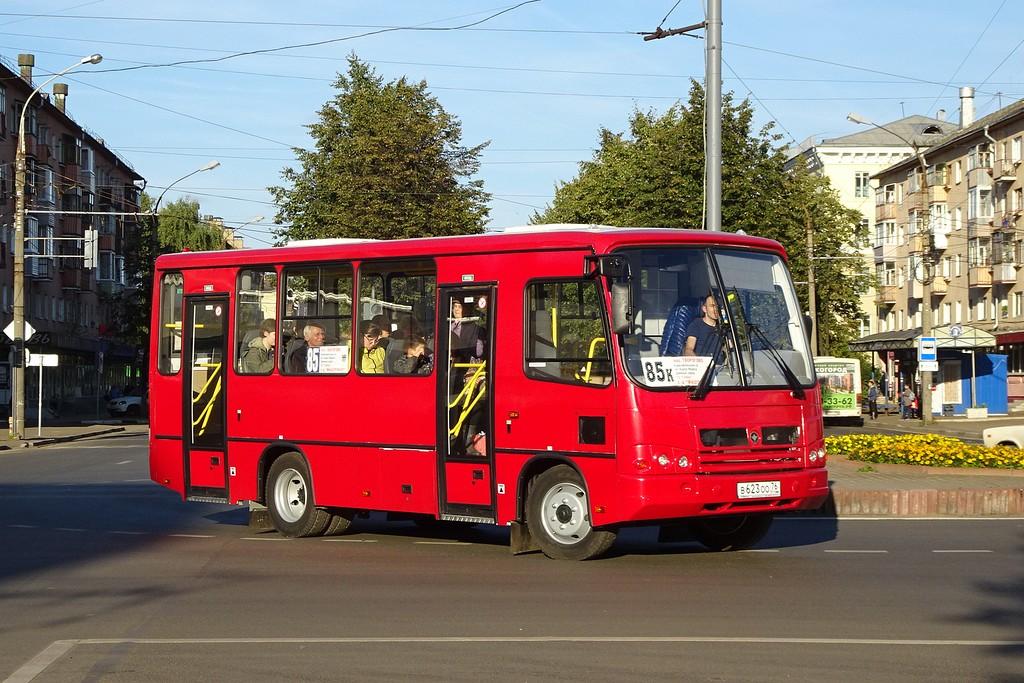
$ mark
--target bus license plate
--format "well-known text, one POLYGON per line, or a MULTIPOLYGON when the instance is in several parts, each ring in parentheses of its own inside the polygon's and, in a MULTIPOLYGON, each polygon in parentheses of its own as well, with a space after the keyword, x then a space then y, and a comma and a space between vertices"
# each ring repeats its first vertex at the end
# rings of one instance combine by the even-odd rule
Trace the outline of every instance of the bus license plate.
POLYGON ((776 498, 781 496, 781 485, 780 481, 762 481, 760 482, 742 482, 737 484, 737 497, 741 499, 762 498, 776 498))

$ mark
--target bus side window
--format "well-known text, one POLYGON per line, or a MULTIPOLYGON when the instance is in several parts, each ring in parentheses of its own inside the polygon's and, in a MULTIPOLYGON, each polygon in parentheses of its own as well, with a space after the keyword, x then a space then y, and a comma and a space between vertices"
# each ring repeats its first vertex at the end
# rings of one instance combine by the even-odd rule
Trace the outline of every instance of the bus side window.
POLYGON ((181 364, 183 292, 183 277, 181 273, 167 273, 162 276, 160 292, 160 316, 158 369, 161 374, 178 374, 181 364))
POLYGON ((611 367, 610 356, 598 289, 594 280, 567 280, 531 283, 528 287, 527 320, 529 326, 526 344, 526 373, 533 378, 593 385, 608 385, 611 380, 611 367))
MULTIPOLYGON (((260 330, 265 321, 274 321, 276 316, 278 275, 272 267, 254 269, 246 269, 239 272, 236 288, 235 368, 239 374, 265 374, 273 371, 275 354, 274 346, 259 348, 266 336, 260 330)), ((276 336, 270 339, 279 345, 276 336)))
POLYGON ((359 275, 359 337, 355 351, 359 362, 355 365, 361 374, 408 375, 427 375, 432 373, 434 344, 433 333, 435 323, 433 309, 436 293, 436 266, 432 260, 407 261, 393 262, 366 262, 361 265, 359 275), (363 339, 362 332, 371 330, 376 339, 363 339), (424 344, 409 344, 422 339, 424 344))

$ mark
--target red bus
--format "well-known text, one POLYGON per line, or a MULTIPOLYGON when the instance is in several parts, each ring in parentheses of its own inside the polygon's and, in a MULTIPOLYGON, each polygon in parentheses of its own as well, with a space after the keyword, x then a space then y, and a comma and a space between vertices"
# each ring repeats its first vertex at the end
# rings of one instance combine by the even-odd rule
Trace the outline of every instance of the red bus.
POLYGON ((509 525, 513 552, 539 549, 552 558, 587 559, 603 553, 624 525, 688 526, 695 538, 712 549, 740 549, 761 540, 776 512, 819 508, 828 492, 820 397, 803 319, 780 244, 766 239, 718 232, 585 226, 533 226, 484 235, 387 241, 319 240, 277 248, 165 255, 156 262, 151 348, 151 478, 190 500, 264 506, 275 528, 288 537, 343 532, 356 515, 378 510, 413 518, 509 525))

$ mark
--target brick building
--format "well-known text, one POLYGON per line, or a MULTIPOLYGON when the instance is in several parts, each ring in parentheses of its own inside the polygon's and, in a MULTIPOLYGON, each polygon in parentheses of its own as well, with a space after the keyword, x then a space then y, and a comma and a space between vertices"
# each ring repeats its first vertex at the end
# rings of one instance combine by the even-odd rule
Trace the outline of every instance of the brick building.
MULTIPOLYGON (((25 317, 37 333, 26 344, 31 352, 59 354, 61 366, 45 370, 44 399, 58 398, 81 409, 92 405, 109 387, 136 383, 140 377, 139 349, 127 346, 111 334, 111 304, 125 287, 124 255, 137 235, 138 218, 128 214, 138 211, 143 178, 99 138, 70 117, 66 109, 68 85, 55 82, 52 93, 38 93, 30 102, 25 125, 27 161, 26 204, 25 317), (86 268, 82 258, 60 258, 81 255, 86 228, 98 232, 99 259, 96 268, 86 268), (109 212, 109 216, 58 212, 109 212)), ((13 300, 15 184, 14 179, 19 120, 25 100, 32 91, 33 56, 20 54, 18 67, 0 56, 0 281, 0 327, 13 320, 13 300)), ((0 405, 10 408, 10 342, 5 336, 0 342, 0 405)), ((36 411, 37 371, 26 370, 26 403, 29 416, 36 411)))

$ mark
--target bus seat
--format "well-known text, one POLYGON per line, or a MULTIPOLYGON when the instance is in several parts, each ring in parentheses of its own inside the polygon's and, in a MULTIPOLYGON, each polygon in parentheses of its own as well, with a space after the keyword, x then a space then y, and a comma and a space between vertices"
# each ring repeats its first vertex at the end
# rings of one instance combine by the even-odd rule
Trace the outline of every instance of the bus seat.
POLYGON ((685 335, 688 325, 699 316, 699 300, 695 298, 688 298, 679 300, 669 313, 662 334, 662 339, 660 350, 661 356, 675 356, 682 355, 685 344, 685 335))

